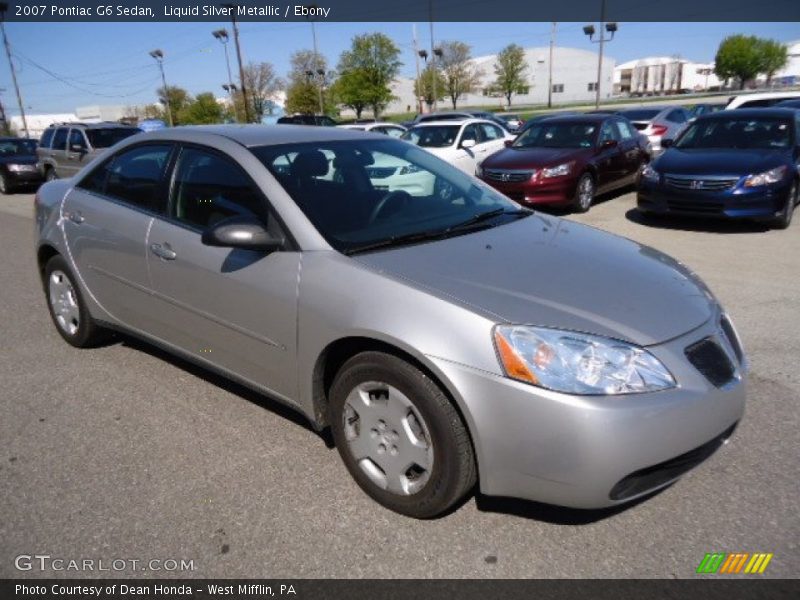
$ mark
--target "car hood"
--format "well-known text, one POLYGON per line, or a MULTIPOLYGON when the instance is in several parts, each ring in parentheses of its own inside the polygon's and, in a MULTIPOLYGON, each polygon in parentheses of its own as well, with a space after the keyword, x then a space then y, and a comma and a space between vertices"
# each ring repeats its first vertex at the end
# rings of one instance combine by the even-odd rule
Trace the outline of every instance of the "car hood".
POLYGON ((500 322, 546 326, 603 335, 642 345, 657 344, 681 335, 703 324, 714 313, 716 301, 700 279, 674 259, 650 247, 567 220, 537 214, 514 222, 475 233, 428 243, 353 256, 358 261, 385 275, 405 280, 439 296, 475 309, 500 322))
POLYGON ((553 166, 575 159, 583 159, 591 154, 592 149, 558 148, 527 148, 523 149, 505 148, 485 159, 482 164, 483 168, 508 169, 522 169, 539 168, 553 166))
POLYGON ((670 148, 653 163, 653 167, 658 171, 671 174, 700 175, 721 175, 742 176, 760 172, 774 168, 786 162, 785 152, 776 150, 704 149, 688 149, 670 148))

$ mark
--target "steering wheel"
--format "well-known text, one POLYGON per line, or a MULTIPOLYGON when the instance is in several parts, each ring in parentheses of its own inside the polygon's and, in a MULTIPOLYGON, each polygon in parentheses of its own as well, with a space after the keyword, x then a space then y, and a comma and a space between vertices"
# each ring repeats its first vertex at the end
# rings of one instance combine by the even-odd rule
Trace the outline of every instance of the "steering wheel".
POLYGON ((382 197, 373 208, 369 216, 368 223, 371 224, 376 220, 388 205, 395 202, 400 202, 404 207, 412 200, 412 196, 407 192, 402 190, 395 190, 382 197))

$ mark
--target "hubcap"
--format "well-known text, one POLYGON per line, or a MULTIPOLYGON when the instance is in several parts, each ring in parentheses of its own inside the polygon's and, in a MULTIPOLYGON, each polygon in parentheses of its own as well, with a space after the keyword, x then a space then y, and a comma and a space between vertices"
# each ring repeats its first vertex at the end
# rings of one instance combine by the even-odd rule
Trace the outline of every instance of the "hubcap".
POLYGON ((80 312, 75 291, 70 281, 63 272, 57 270, 52 272, 49 281, 49 301, 59 327, 65 332, 70 335, 75 335, 80 325, 80 312))
POLYGON ((429 479, 433 465, 433 448, 428 428, 410 399, 396 388, 385 383, 372 381, 360 384, 350 392, 345 402, 343 419, 344 431, 349 451, 363 472, 380 488, 399 495, 411 495, 422 489, 429 479))
POLYGON ((581 180, 579 188, 579 197, 580 203, 582 207, 588 207, 591 203, 592 198, 593 194, 593 185, 592 180, 588 177, 586 177, 581 180))

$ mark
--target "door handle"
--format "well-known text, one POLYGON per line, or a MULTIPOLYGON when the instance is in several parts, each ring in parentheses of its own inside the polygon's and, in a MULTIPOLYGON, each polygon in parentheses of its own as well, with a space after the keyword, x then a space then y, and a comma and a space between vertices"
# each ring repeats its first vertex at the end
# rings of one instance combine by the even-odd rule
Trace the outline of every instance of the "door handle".
POLYGON ((69 220, 76 224, 80 224, 84 222, 85 218, 84 218, 79 210, 74 212, 70 212, 66 215, 69 220))
POLYGON ((151 251, 156 255, 163 259, 168 260, 174 260, 177 258, 177 254, 166 244, 162 245, 163 244, 153 243, 150 247, 151 251))

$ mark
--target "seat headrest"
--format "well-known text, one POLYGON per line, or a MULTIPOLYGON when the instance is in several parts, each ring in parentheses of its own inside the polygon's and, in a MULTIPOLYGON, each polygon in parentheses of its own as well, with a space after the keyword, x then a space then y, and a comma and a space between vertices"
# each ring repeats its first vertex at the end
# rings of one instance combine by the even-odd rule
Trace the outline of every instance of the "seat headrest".
POLYGON ((290 171, 292 176, 297 177, 309 177, 322 176, 328 173, 329 167, 328 160, 324 153, 318 150, 299 152, 292 162, 290 171))

